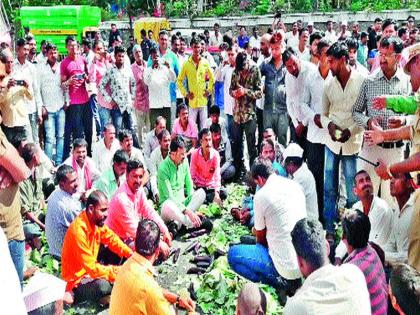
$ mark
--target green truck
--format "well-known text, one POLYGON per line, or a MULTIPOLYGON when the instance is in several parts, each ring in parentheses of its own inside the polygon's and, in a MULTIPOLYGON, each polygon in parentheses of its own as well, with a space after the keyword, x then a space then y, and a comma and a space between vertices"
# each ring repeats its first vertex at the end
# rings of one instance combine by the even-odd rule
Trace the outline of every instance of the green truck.
POLYGON ((20 9, 21 27, 29 27, 30 31, 34 36, 37 42, 39 52, 40 50, 39 44, 44 40, 54 43, 57 47, 60 53, 66 54, 65 41, 66 37, 70 35, 75 36, 80 42, 83 37, 91 35, 87 33, 97 32, 101 21, 101 12, 99 7, 85 5, 75 6, 72 5, 68 6, 52 6, 30 7, 23 7, 20 9))

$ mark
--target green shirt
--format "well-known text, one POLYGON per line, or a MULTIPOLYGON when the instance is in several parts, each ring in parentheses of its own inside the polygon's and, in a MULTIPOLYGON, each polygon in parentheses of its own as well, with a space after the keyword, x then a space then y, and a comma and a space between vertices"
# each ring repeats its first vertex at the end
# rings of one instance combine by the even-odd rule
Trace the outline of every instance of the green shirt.
POLYGON ((167 156, 160 165, 157 176, 160 201, 160 206, 167 200, 171 200, 182 210, 186 209, 186 204, 188 203, 193 191, 193 185, 190 173, 190 171, 187 159, 180 165, 176 166, 170 158, 170 156, 167 156))
POLYGON ((21 201, 21 210, 22 218, 27 212, 32 212, 37 218, 41 211, 41 203, 44 198, 42 187, 42 179, 39 173, 38 169, 35 169, 34 174, 27 179, 23 181, 19 184, 20 195, 21 201))
POLYGON ((109 201, 111 200, 114 194, 118 188, 118 182, 115 176, 114 171, 112 166, 110 167, 104 171, 100 177, 94 184, 95 189, 102 191, 107 197, 109 201))
POLYGON ((390 109, 398 113, 415 114, 416 110, 420 103, 420 93, 416 93, 416 95, 412 96, 402 96, 400 95, 386 96, 386 105, 387 109, 390 109))

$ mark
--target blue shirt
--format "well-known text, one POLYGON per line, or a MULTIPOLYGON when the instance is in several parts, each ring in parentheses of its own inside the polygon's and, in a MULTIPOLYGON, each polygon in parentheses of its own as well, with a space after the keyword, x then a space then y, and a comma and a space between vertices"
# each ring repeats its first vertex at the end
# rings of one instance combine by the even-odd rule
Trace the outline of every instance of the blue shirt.
POLYGON ((46 239, 49 246, 49 253, 57 257, 61 257, 62 246, 67 229, 76 217, 78 216, 82 209, 81 203, 70 194, 58 188, 48 197, 48 203, 45 224, 46 239))
MULTIPOLYGON (((179 73, 179 64, 177 56, 170 50, 168 48, 164 56, 161 55, 159 49, 157 49, 159 56, 169 63, 170 67, 172 68, 176 75, 177 77, 179 73)), ((176 102, 177 98, 176 93, 176 82, 170 82, 170 88, 171 102, 176 102)), ((152 62, 151 57, 150 55, 149 58, 147 62, 147 66, 150 67, 152 66, 152 62)))
POLYGON ((286 68, 284 64, 281 65, 279 69, 276 69, 273 58, 269 58, 260 65, 261 77, 265 77, 265 91, 264 110, 279 114, 280 113, 287 113, 286 98, 285 78, 287 72, 286 68))
POLYGON ((238 44, 240 48, 244 48, 245 44, 249 42, 250 38, 249 36, 243 36, 245 37, 238 36, 238 44))

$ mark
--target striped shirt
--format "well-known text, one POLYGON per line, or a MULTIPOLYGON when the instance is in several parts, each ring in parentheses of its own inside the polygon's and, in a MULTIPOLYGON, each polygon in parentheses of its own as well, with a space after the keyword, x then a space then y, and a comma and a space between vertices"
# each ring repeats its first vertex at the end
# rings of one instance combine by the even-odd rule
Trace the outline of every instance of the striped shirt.
POLYGON ((371 305, 372 315, 387 315, 387 285, 383 267, 379 257, 374 249, 369 244, 367 247, 359 249, 355 249, 343 263, 350 263, 356 265, 363 273, 365 277, 367 286, 369 292, 371 305))

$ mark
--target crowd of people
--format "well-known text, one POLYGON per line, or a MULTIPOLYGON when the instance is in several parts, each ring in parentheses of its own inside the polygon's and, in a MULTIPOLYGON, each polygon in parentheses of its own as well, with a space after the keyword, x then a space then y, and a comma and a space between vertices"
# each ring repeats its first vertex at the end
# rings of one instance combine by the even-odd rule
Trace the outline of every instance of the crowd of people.
MULTIPOLYGON (((154 265, 169 257, 174 238, 195 230, 211 231, 213 222, 198 211, 201 205, 215 203, 221 207, 227 196, 226 184, 234 181, 249 185, 252 193, 244 199, 241 207, 230 209, 234 218, 251 229, 250 235, 231 247, 227 254, 231 269, 252 282, 244 286, 238 299, 237 314, 265 314, 267 302, 263 292, 254 284, 261 282, 276 288, 285 314, 348 314, 420 314, 420 200, 418 193, 420 163, 419 138, 420 43, 414 17, 410 16, 401 26, 393 19, 376 19, 365 33, 356 22, 349 31, 347 22, 341 22, 336 33, 333 21, 327 21, 324 31, 315 29, 314 23, 297 21, 288 29, 278 20, 261 37, 256 26, 249 37, 242 25, 236 38, 230 31, 222 34, 219 24, 201 34, 194 34, 190 40, 162 29, 154 42, 152 31, 141 30, 139 43, 130 36, 128 48, 124 48, 121 34, 113 24, 107 44, 98 34, 93 41, 84 40, 80 44, 72 35, 66 38, 67 55, 60 57, 55 44, 43 41, 37 54, 36 38, 30 35, 17 40, 15 51, 3 44, 0 53, 0 210, 2 265, 6 265, 8 298, 3 307, 21 308, 20 287, 31 272, 25 269, 25 248, 40 248, 44 231, 50 254, 61 263, 61 277, 65 284, 64 303, 69 304, 90 301, 110 305, 110 314, 172 314, 174 306, 193 312, 196 306, 190 298, 162 289, 156 281, 154 265), (218 51, 213 57, 210 46, 218 51)), ((47 311, 61 306, 49 300, 31 307, 47 311)))

